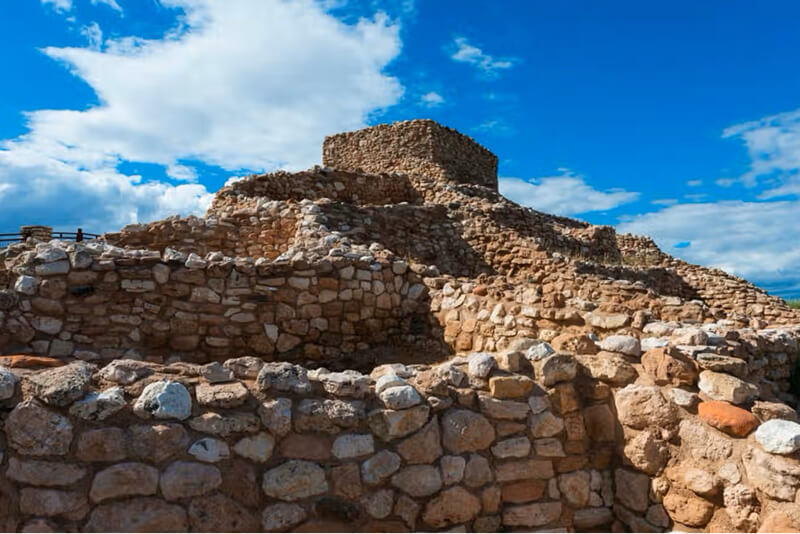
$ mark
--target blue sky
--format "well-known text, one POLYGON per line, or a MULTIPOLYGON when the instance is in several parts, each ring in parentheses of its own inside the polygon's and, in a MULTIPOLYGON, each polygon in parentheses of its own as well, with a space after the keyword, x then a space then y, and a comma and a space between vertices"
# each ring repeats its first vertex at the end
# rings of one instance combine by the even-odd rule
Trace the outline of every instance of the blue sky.
POLYGON ((500 157, 501 191, 518 202, 540 209, 653 236, 663 249, 688 261, 721 267, 750 279, 783 296, 800 296, 800 136, 799 3, 787 1, 559 2, 389 1, 171 0, 28 0, 0 4, 0 48, 5 81, 0 93, 0 231, 13 231, 21 224, 48 223, 60 228, 100 232, 177 213, 203 213, 213 193, 231 177, 276 168, 302 169, 319 162, 323 136, 375 123, 428 116, 473 136, 500 157))

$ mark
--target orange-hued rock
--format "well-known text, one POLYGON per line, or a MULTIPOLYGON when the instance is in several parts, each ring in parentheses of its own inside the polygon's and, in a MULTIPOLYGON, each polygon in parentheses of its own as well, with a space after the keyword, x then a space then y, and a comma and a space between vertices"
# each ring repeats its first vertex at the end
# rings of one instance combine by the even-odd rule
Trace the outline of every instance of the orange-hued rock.
POLYGON ((8 355, 4 356, 0 356, 0 366, 21 368, 44 367, 57 367, 65 365, 66 362, 56 358, 26 355, 8 355))
POLYGON ((736 437, 745 437, 758 426, 759 422, 757 418, 748 411, 723 401, 709 401, 698 404, 698 414, 700 418, 708 424, 726 433, 736 437))

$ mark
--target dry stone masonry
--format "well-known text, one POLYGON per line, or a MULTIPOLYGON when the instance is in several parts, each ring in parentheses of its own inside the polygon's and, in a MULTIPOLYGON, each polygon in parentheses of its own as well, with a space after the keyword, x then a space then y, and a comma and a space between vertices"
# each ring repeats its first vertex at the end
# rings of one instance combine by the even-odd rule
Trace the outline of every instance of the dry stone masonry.
POLYGON ((668 257, 651 240, 519 207, 496 193, 496 158, 469 138, 429 121, 410 121, 327 138, 321 168, 248 177, 220 190, 206 215, 134 225, 95 241, 68 243, 37 235, 0 251, 0 525, 6 531, 533 531, 800 531, 800 423, 797 412, 800 350, 800 315, 745 280, 668 257))

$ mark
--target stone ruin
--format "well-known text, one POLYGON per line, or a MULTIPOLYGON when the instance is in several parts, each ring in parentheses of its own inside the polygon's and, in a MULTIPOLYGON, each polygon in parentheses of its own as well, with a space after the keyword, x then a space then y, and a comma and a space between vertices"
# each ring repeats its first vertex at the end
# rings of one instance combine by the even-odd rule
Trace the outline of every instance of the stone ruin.
POLYGON ((521 207, 497 194, 497 158, 468 138, 431 121, 414 120, 330 137, 324 142, 323 167, 247 177, 220 190, 205 215, 129 226, 100 240, 77 243, 32 238, 0 250, 0 524, 5 531, 508 531, 771 531, 800 529, 800 426, 797 413, 800 314, 745 280, 669 257, 650 240, 521 207))

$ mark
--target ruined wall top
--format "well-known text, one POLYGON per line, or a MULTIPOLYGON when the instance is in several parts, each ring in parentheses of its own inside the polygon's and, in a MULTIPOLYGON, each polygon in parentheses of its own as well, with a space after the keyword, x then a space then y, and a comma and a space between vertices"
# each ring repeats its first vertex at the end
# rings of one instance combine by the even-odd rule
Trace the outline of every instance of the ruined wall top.
POLYGON ((428 119, 383 124, 356 131, 337 134, 326 138, 323 147, 323 165, 346 170, 359 170, 374 173, 395 172, 426 175, 432 177, 485 186, 497 191, 497 158, 492 152, 480 145, 471 138, 428 119))

